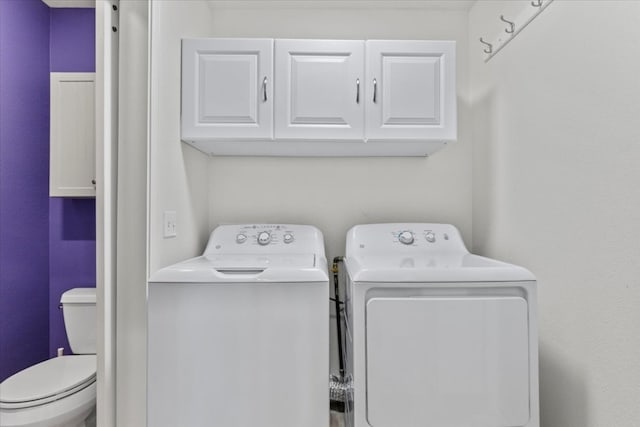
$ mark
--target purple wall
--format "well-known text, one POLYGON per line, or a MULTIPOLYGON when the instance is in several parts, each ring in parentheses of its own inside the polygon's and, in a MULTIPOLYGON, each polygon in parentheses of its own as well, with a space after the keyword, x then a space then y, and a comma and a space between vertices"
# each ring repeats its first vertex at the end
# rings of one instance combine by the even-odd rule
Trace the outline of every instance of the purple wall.
POLYGON ((95 72, 95 9, 81 8, 52 8, 50 14, 50 72, 95 72))
POLYGON ((23 368, 48 358, 49 316, 48 302, 49 288, 48 206, 49 138, 49 9, 39 0, 0 0, 0 381, 23 368))
POLYGON ((0 381, 20 370, 54 355, 57 347, 65 347, 69 351, 61 312, 58 308, 60 296, 67 289, 79 286, 95 286, 95 199, 48 198, 49 160, 49 71, 82 72, 95 72, 95 26, 94 9, 50 9, 40 0, 0 0, 0 381))
MULTIPOLYGON (((49 355, 54 356, 58 347, 64 347, 66 353, 71 353, 66 336, 62 313, 59 307, 60 297, 64 291, 76 287, 94 287, 96 278, 95 251, 95 199, 50 198, 49 204, 49 355)), ((95 9, 52 8, 50 12, 50 72, 95 72, 95 9)))

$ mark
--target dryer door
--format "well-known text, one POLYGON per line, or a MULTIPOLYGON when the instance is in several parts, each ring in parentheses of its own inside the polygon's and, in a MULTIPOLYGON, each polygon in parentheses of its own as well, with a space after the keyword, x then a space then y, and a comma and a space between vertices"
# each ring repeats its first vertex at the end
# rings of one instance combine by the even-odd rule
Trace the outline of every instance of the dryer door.
POLYGON ((406 298, 371 298, 366 305, 367 412, 368 423, 373 427, 404 427, 426 425, 442 427, 510 427, 526 425, 530 417, 529 402, 529 337, 527 300, 520 297, 410 297, 406 298))

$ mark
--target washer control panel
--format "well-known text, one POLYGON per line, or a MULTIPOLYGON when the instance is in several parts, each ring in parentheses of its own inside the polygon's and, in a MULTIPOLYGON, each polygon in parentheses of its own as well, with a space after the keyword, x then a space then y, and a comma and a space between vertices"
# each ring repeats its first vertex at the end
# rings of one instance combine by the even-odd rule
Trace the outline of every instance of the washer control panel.
POLYGON ((356 252, 379 252, 396 251, 417 252, 428 251, 467 252, 466 248, 457 229, 453 225, 445 224, 421 223, 394 223, 390 224, 373 224, 359 225, 352 228, 347 237, 347 245, 351 245, 356 252))
POLYGON ((408 246, 424 246, 430 244, 434 244, 441 240, 445 242, 449 241, 451 232, 446 230, 440 230, 436 227, 427 228, 417 227, 413 227, 410 229, 402 229, 392 230, 391 233, 393 241, 408 246))
POLYGON ((225 225, 217 227, 211 234, 205 253, 219 253, 223 251, 229 253, 292 253, 299 252, 312 253, 320 248, 324 253, 324 246, 322 234, 318 229, 312 226, 302 225, 274 224, 250 224, 248 225, 225 225))
POLYGON ((429 246, 438 243, 438 241, 447 242, 451 239, 451 233, 445 230, 441 230, 428 228, 414 228, 411 229, 397 230, 392 231, 393 241, 396 241, 403 245, 420 247, 418 246, 429 246))
POLYGON ((269 225, 252 225, 250 226, 242 226, 237 232, 235 239, 236 244, 240 245, 245 244, 263 246, 267 246, 273 244, 290 244, 294 242, 296 232, 292 230, 288 227, 283 225, 277 225, 273 226, 269 225))

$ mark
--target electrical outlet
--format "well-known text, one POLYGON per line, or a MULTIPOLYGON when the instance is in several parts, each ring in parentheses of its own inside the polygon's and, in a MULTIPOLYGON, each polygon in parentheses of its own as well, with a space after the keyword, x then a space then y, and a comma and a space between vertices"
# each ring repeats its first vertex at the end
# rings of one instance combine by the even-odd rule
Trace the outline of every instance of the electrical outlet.
POLYGON ((166 238, 177 237, 177 216, 176 211, 165 211, 163 217, 163 237, 166 238))

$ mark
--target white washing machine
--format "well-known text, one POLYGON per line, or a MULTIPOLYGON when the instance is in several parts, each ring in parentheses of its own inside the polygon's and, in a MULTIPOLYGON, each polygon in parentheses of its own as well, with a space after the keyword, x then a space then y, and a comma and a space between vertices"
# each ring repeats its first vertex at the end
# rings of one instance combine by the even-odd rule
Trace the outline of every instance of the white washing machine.
POLYGON ((314 227, 301 225, 234 225, 220 226, 213 231, 203 255, 163 269, 151 276, 148 291, 148 426, 231 427, 327 427, 329 423, 329 296, 327 267, 322 233, 314 227))
POLYGON ((536 280, 526 269, 468 253, 456 227, 443 224, 409 223, 361 225, 353 227, 347 235, 345 263, 348 277, 345 303, 346 337, 345 366, 348 379, 352 380, 352 401, 346 405, 348 425, 358 427, 539 427, 537 318, 536 313, 536 280))

